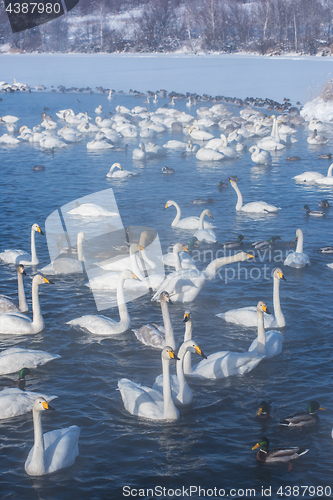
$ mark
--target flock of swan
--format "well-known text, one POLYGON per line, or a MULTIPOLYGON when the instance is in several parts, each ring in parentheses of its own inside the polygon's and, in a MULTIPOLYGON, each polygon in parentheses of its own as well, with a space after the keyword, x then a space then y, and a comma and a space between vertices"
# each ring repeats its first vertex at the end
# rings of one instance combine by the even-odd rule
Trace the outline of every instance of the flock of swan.
MULTIPOLYGON (((206 355, 192 336, 194 319, 190 310, 185 311, 183 319, 185 324, 184 341, 179 345, 175 338, 168 306, 173 302, 189 303, 194 301, 204 286, 208 286, 222 266, 251 260, 253 255, 241 249, 244 236, 224 244, 225 248, 237 250, 234 254, 212 260, 203 270, 198 269, 190 254, 194 243, 212 245, 217 243, 216 227, 204 217, 214 218, 211 211, 205 208, 200 215, 182 218, 180 206, 174 200, 168 200, 163 209, 174 207, 177 213, 170 226, 177 231, 191 231, 193 235, 187 247, 179 242, 174 244, 172 253, 164 255, 162 263, 176 269, 165 276, 155 271, 156 265, 149 253, 151 242, 147 234, 142 233, 137 241, 127 245, 126 256, 120 259, 107 258, 98 262, 97 267, 107 272, 94 277, 86 284, 93 290, 116 291, 119 320, 100 315, 85 315, 68 321, 68 325, 84 329, 95 335, 112 336, 122 334, 131 328, 131 320, 126 303, 125 292, 143 289, 153 291, 151 300, 160 303, 163 325, 147 324, 132 329, 137 340, 146 346, 161 350, 162 374, 157 376, 151 387, 142 386, 138 381, 121 378, 117 383, 125 409, 133 415, 153 420, 178 420, 181 414, 179 409, 192 403, 193 396, 189 383, 192 378, 215 380, 232 376, 245 374, 256 368, 263 359, 277 356, 282 352, 283 336, 279 330, 287 324, 281 308, 279 291, 280 281, 286 279, 282 270, 278 268, 273 272, 273 316, 262 299, 255 305, 227 311, 217 315, 227 322, 257 329, 257 335, 246 352, 219 351, 206 355), (192 355, 203 358, 192 367, 192 355), (176 374, 171 375, 171 365, 176 361, 176 374)), ((304 123, 300 116, 268 116, 249 107, 241 110, 237 118, 222 104, 215 104, 209 108, 198 108, 196 120, 192 115, 167 107, 151 112, 145 107, 137 106, 131 110, 118 105, 113 116, 102 118, 102 105, 95 109, 97 116, 92 124, 87 112, 76 115, 71 109, 61 110, 57 115, 63 127, 57 131, 58 123, 45 113, 41 124, 31 129, 25 126, 20 127, 18 136, 14 137, 18 118, 9 115, 1 117, 1 121, 8 129, 0 138, 0 144, 16 145, 23 141, 39 143, 42 148, 65 148, 68 144, 81 141, 91 133, 96 137, 87 143, 88 150, 115 150, 126 137, 152 139, 166 130, 179 127, 187 138, 183 141, 170 140, 161 147, 150 142, 146 144, 142 142, 132 152, 133 160, 138 161, 167 156, 169 150, 193 154, 200 161, 222 161, 239 158, 244 151, 246 142, 257 141, 249 150, 252 162, 265 165, 272 162, 270 151, 278 151, 295 142, 296 127, 304 123), (211 131, 216 124, 223 131, 217 139, 211 131)), ((88 264, 83 251, 90 244, 84 231, 77 231, 76 251, 60 249, 58 258, 42 268, 32 279, 32 319, 27 315, 28 307, 24 290, 23 278, 29 266, 35 271, 39 265, 36 248, 36 233, 43 235, 41 227, 35 223, 31 226, 31 254, 18 250, 5 249, 0 254, 0 263, 16 268, 18 283, 18 305, 10 297, 0 296, 0 333, 10 335, 28 335, 41 332, 45 325, 39 301, 39 286, 53 282, 45 276, 83 274, 88 264)), ((0 420, 33 411, 34 443, 25 463, 26 473, 34 476, 47 474, 73 464, 78 453, 79 428, 75 425, 43 434, 41 413, 53 410, 49 403, 57 396, 48 396, 10 387, 0 392, 0 420)), ((36 367, 60 357, 43 351, 12 347, 0 352, 0 374, 9 374, 36 367)), ((262 201, 244 203, 236 178, 229 181, 237 196, 236 211, 257 214, 276 213, 280 208, 262 201)), ((104 207, 90 203, 77 204, 67 213, 78 218, 111 218, 119 215, 104 207)), ((301 269, 310 263, 310 258, 303 251, 303 232, 299 227, 296 232, 296 249, 287 255, 283 265, 301 269)), ((317 172, 305 172, 292 178, 298 182, 333 185, 332 163, 326 176, 317 172)), ((108 179, 123 180, 135 177, 137 172, 124 170, 119 163, 114 163, 106 174, 108 179)), ((309 144, 327 144, 327 139, 317 133, 321 130, 311 122, 312 132, 308 139, 309 144)), ((269 447, 266 437, 260 444, 260 460, 269 447)), ((273 237, 271 242, 259 242, 271 246, 279 237, 273 237)), ((300 452, 289 459, 305 454, 300 452)))

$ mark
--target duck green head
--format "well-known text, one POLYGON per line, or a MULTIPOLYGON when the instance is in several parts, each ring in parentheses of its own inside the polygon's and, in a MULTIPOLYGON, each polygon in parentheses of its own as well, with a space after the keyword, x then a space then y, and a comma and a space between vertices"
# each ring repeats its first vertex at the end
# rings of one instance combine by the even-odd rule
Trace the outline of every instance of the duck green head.
POLYGON ((308 205, 306 203, 303 208, 303 210, 310 211, 310 209, 308 205))
POLYGON ((308 413, 314 413, 318 410, 325 410, 325 409, 321 407, 319 403, 316 401, 312 401, 308 404, 307 409, 308 413))
POLYGON ((258 416, 269 413, 270 409, 270 405, 265 401, 262 401, 260 404, 259 408, 256 415, 258 416))
POLYGON ((261 437, 258 442, 257 442, 255 446, 252 447, 252 450, 256 449, 260 447, 260 450, 267 452, 269 447, 269 441, 267 437, 261 437))
POLYGON ((25 367, 26 368, 21 369, 19 373, 19 379, 23 379, 26 377, 24 376, 30 375, 34 377, 35 376, 31 373, 30 369, 29 369, 25 367))
POLYGON ((198 238, 196 237, 192 237, 190 240, 189 244, 188 245, 188 249, 189 251, 193 249, 196 245, 195 244, 198 240, 198 238))
POLYGON ((237 240, 237 241, 241 243, 244 239, 247 239, 242 235, 238 235, 237 240))
POLYGON ((273 243, 278 240, 282 240, 282 238, 278 235, 274 235, 276 236, 271 237, 270 241, 269 239, 270 243, 274 244, 273 243))

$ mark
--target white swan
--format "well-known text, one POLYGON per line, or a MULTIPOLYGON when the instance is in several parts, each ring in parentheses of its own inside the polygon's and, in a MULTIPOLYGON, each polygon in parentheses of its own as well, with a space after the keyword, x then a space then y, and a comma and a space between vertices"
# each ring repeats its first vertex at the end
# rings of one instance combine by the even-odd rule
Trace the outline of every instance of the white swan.
POLYGON ((108 150, 114 148, 114 145, 107 137, 103 136, 103 137, 96 139, 96 138, 91 141, 88 142, 86 146, 88 150, 108 150))
POLYGON ((135 383, 128 379, 122 379, 118 381, 118 385, 124 405, 125 409, 133 415, 155 420, 175 420, 179 419, 179 412, 175 406, 171 396, 170 373, 170 369, 169 365, 171 359, 178 359, 171 347, 167 346, 163 348, 161 357, 162 359, 163 383, 163 393, 157 390, 135 383))
POLYGON ((269 137, 265 137, 258 141, 257 146, 261 149, 263 149, 269 151, 276 151, 285 148, 285 145, 281 143, 281 141, 278 130, 278 122, 275 115, 270 116, 273 120, 273 125, 272 129, 271 134, 269 137))
POLYGON ((185 302, 189 302, 195 299, 205 284, 210 282, 215 276, 217 272, 222 266, 233 263, 247 260, 254 257, 253 256, 244 252, 239 252, 239 253, 226 257, 219 258, 214 260, 202 271, 192 269, 176 271, 168 275, 162 283, 157 291, 152 298, 152 301, 158 300, 159 294, 164 290, 169 293, 173 301, 185 302))
POLYGON ((40 272, 47 275, 70 274, 79 273, 83 273, 85 269, 84 264, 85 260, 83 252, 83 241, 87 242, 84 231, 80 231, 77 236, 77 259, 73 258, 65 257, 60 254, 57 258, 48 265, 41 269, 40 272))
POLYGON ((199 220, 199 225, 198 230, 194 233, 194 237, 196 237, 198 241, 207 243, 211 244, 217 242, 217 238, 215 232, 211 229, 204 229, 204 217, 207 216, 213 218, 212 214, 211 213, 208 209, 205 209, 201 214, 199 220))
POLYGON ((25 469, 27 473, 32 476, 39 476, 51 473, 60 469, 71 466, 75 461, 76 456, 79 454, 78 445, 80 430, 76 425, 61 429, 54 430, 43 434, 42 423, 42 412, 46 410, 54 410, 42 396, 35 399, 32 411, 33 412, 34 434, 34 446, 30 451, 25 463, 25 469))
MULTIPOLYGON (((285 319, 281 309, 279 291, 280 280, 286 280, 281 269, 277 268, 274 272, 273 277, 273 300, 274 316, 272 315, 264 314, 264 328, 276 327, 281 328, 285 326, 285 319)), ((235 309, 215 315, 228 322, 249 327, 253 327, 257 326, 257 308, 253 305, 252 306, 235 309)))
POLYGON ((123 170, 120 164, 121 163, 114 163, 110 168, 109 172, 106 175, 106 177, 114 179, 118 179, 120 180, 124 179, 128 177, 136 176, 138 174, 129 171, 127 170, 123 170))
POLYGON ((51 283, 48 279, 38 274, 34 276, 32 283, 32 300, 33 320, 21 313, 17 313, 11 312, 0 314, 0 333, 5 334, 33 334, 42 331, 44 327, 44 321, 41 312, 38 295, 38 285, 45 283, 51 283))
POLYGON ((26 275, 23 264, 19 264, 17 267, 18 291, 18 305, 10 298, 4 295, 0 295, 0 313, 3 313, 11 311, 16 312, 28 312, 28 306, 26 300, 23 281, 23 275, 26 275))
MULTIPOLYGON (((170 267, 174 267, 177 271, 181 269, 197 269, 195 262, 189 253, 189 251, 185 246, 185 250, 183 250, 183 245, 177 244, 181 247, 173 247, 173 251, 163 255, 162 259, 164 264, 170 267)), ((195 245, 195 241, 197 241, 197 238, 192 237, 189 246, 189 250, 192 245, 195 245)))
POLYGON ((165 328, 161 329, 155 325, 148 324, 143 326, 137 330, 133 329, 134 334, 139 341, 145 345, 161 349, 166 345, 168 345, 175 349, 176 345, 168 307, 168 304, 172 304, 169 294, 164 291, 160 293, 158 300, 160 301, 163 320, 164 327, 165 328))
POLYGON ((212 379, 220 379, 236 375, 243 375, 254 369, 266 355, 266 340, 263 322, 263 312, 267 312, 267 308, 264 302, 259 302, 257 306, 257 313, 258 335, 257 339, 258 343, 258 347, 256 350, 244 352, 222 351, 209 355, 208 357, 197 364, 188 375, 191 376, 212 379))
POLYGON ((35 238, 35 233, 38 232, 43 235, 44 234, 39 225, 35 223, 31 228, 31 256, 26 252, 19 250, 6 250, 0 254, 0 260, 7 264, 22 264, 25 266, 34 266, 38 265, 39 261, 36 253, 35 238), (30 258, 32 260, 26 260, 30 258))
POLYGON ((31 411, 33 407, 35 399, 38 397, 42 397, 46 399, 44 400, 50 401, 58 397, 56 396, 48 396, 38 393, 30 391, 23 391, 17 388, 8 388, 0 391, 0 420, 15 417, 26 413, 31 411))
POLYGON ((198 125, 193 125, 195 126, 190 127, 189 132, 190 136, 194 139, 196 140, 207 141, 214 138, 214 135, 205 131, 201 130, 200 130, 198 125))
POLYGON ((303 233, 301 229, 297 229, 296 232, 297 245, 295 251, 288 254, 284 262, 284 266, 285 265, 296 268, 301 268, 306 265, 310 265, 310 260, 307 254, 303 253, 303 233))
POLYGON ((328 140, 327 138, 321 135, 318 135, 317 130, 318 129, 314 129, 311 135, 307 138, 307 142, 312 145, 318 145, 327 144, 328 140))
POLYGON ((78 215, 84 217, 115 216, 120 215, 116 212, 111 212, 108 210, 100 206, 95 204, 89 203, 80 204, 79 202, 75 202, 75 207, 68 212, 66 213, 73 215, 78 215))
POLYGON ((239 154, 237 153, 235 149, 230 146, 228 146, 228 140, 226 136, 222 133, 219 138, 215 138, 210 140, 205 146, 205 148, 212 149, 213 149, 223 154, 225 157, 230 158, 239 158, 239 154))
POLYGON ((204 147, 199 149, 196 153, 196 157, 198 160, 205 161, 218 161, 223 160, 225 159, 225 155, 221 152, 219 152, 215 150, 204 147))
POLYGON ((94 334, 103 335, 110 335, 123 333, 131 327, 131 320, 127 308, 124 292, 124 282, 128 279, 134 279, 138 280, 137 276, 127 269, 121 272, 118 279, 117 294, 117 302, 120 319, 120 321, 118 322, 110 318, 100 315, 86 315, 72 320, 66 323, 74 326, 78 326, 85 329, 94 334))
POLYGON ((114 122, 110 119, 106 118, 103 119, 99 116, 98 115, 95 119, 95 123, 101 128, 111 128, 114 122))
POLYGON ((188 145, 187 143, 177 140, 169 140, 167 143, 163 144, 163 146, 164 148, 178 151, 185 151, 188 145))
POLYGON ((282 334, 278 331, 273 330, 266 332, 264 330, 264 325, 263 312, 269 313, 263 301, 259 302, 257 307, 258 323, 258 334, 257 338, 253 341, 248 350, 251 354, 252 353, 259 355, 264 355, 268 358, 274 357, 282 352, 282 347, 283 339, 282 334))
POLYGON ((318 178, 315 179, 315 184, 320 185, 325 185, 332 186, 333 184, 333 163, 332 165, 330 165, 326 178, 325 176, 318 178))
POLYGON ((258 146, 252 146, 248 149, 251 154, 251 160, 256 163, 259 164, 270 164, 272 159, 270 154, 269 151, 264 151, 266 150, 260 151, 260 150, 258 146))
POLYGON ((326 177, 322 174, 318 172, 314 171, 307 171, 301 174, 297 175, 292 178, 293 179, 298 182, 313 182, 317 183, 317 181, 319 181, 332 178, 333 180, 332 174, 333 176, 333 164, 331 164, 328 169, 327 175, 326 177))
POLYGON ((60 358, 61 356, 56 354, 54 355, 44 351, 40 350, 20 348, 21 347, 12 347, 4 350, 0 352, 0 374, 3 375, 18 372, 23 366, 29 368, 34 368, 40 365, 43 365, 52 360, 60 358))
POLYGON ((238 200, 237 199, 236 210, 241 211, 249 213, 268 213, 275 212, 281 208, 279 208, 261 201, 255 202, 251 202, 243 205, 243 199, 241 193, 235 180, 230 179, 231 186, 233 187, 237 194, 238 200))
POLYGON ((132 158, 136 160, 142 160, 146 159, 147 155, 144 144, 140 142, 139 147, 140 148, 135 148, 132 153, 132 158))
MULTIPOLYGON (((183 218, 185 219, 180 219, 181 215, 181 210, 179 206, 175 201, 169 200, 165 205, 164 210, 171 206, 175 206, 177 211, 176 216, 172 222, 170 226, 183 229, 199 229, 199 217, 194 216, 183 218)), ((208 222, 204 221, 204 229, 211 229, 215 227, 215 226, 208 222)))

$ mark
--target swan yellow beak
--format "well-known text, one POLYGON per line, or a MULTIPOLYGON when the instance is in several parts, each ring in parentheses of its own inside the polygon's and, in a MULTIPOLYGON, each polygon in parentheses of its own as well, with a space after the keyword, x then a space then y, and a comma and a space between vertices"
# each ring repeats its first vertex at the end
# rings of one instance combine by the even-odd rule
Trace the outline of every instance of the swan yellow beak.
POLYGON ((188 249, 184 246, 182 246, 183 250, 186 252, 188 252, 188 249))
POLYGON ((254 258, 254 256, 250 254, 247 253, 248 258, 254 258))
POLYGON ((38 225, 37 230, 40 234, 44 235, 44 234, 40 227, 38 225))
POLYGON ((278 274, 279 278, 284 280, 287 281, 282 272, 279 272, 278 274))
POLYGON ((199 355, 206 359, 207 359, 207 357, 201 350, 199 346, 195 346, 195 352, 199 355))
POLYGON ((185 313, 184 316, 183 322, 188 322, 190 319, 190 313, 185 313))
POLYGON ((50 284, 55 284, 47 279, 47 278, 43 277, 44 282, 50 284))
POLYGON ((258 448, 259 446, 260 448, 260 444, 258 442, 256 445, 252 447, 252 450, 254 450, 258 448))
POLYGON ((49 405, 48 402, 44 401, 46 402, 42 402, 42 405, 45 410, 54 410, 54 408, 49 405))
POLYGON ((209 217, 213 219, 214 219, 211 213, 209 213, 209 217))
POLYGON ((132 275, 133 279, 135 279, 141 281, 133 272, 132 275))
POLYGON ((166 203, 164 209, 164 210, 168 208, 168 203, 166 203))
POLYGON ((140 245, 138 245, 138 246, 140 250, 144 250, 144 247, 140 245))
POLYGON ((168 355, 169 353, 170 358, 177 360, 179 360, 179 359, 173 350, 168 350, 168 355))

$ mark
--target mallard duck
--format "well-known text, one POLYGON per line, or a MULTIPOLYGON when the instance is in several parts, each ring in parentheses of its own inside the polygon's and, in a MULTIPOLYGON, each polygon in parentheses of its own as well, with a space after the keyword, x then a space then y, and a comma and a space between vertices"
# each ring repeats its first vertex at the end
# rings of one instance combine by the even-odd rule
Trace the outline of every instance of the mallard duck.
POLYGON ((15 387, 20 389, 23 391, 25 388, 26 381, 24 376, 31 375, 33 378, 34 376, 28 368, 22 368, 19 373, 19 377, 18 380, 14 380, 10 378, 6 377, 0 378, 0 387, 5 388, 15 387))
POLYGON ((298 458, 306 453, 310 450, 303 448, 299 447, 279 448, 268 450, 269 446, 269 441, 267 437, 261 437, 254 447, 253 445, 252 450, 260 448, 256 454, 256 460, 263 463, 284 462, 289 462, 290 460, 298 458))
POLYGON ((243 235, 238 235, 237 239, 234 241, 228 241, 219 245, 225 249, 232 249, 241 247, 243 244, 243 240, 246 239, 243 235))
POLYGON ((321 407, 317 401, 311 401, 307 407, 307 412, 298 412, 292 415, 280 420, 280 424, 285 426, 294 427, 300 427, 312 425, 317 422, 319 417, 316 413, 317 410, 326 410, 321 407))
POLYGON ((323 210, 327 210, 330 206, 329 203, 327 199, 319 201, 318 205, 319 207, 325 209, 323 210))
POLYGON ((275 406, 273 402, 271 402, 261 401, 259 408, 256 414, 257 417, 262 420, 266 420, 270 418, 274 415, 275 410, 275 406))
POLYGON ((306 210, 306 215, 308 215, 316 217, 321 217, 326 215, 326 213, 325 211, 315 210, 310 210, 309 206, 306 203, 303 208, 303 210, 306 210))
POLYGON ((333 246, 327 246, 320 248, 320 251, 323 253, 333 253, 333 246))
POLYGON ((301 159, 300 157, 296 156, 287 156, 286 159, 288 161, 300 161, 301 159))
POLYGON ((276 241, 281 240, 283 239, 280 236, 276 235, 277 236, 273 236, 268 240, 260 240, 253 243, 252 244, 253 248, 257 250, 263 250, 272 249, 276 241))
POLYGON ((325 153, 317 155, 318 158, 321 159, 327 159, 331 160, 332 158, 332 154, 330 153, 325 153))

